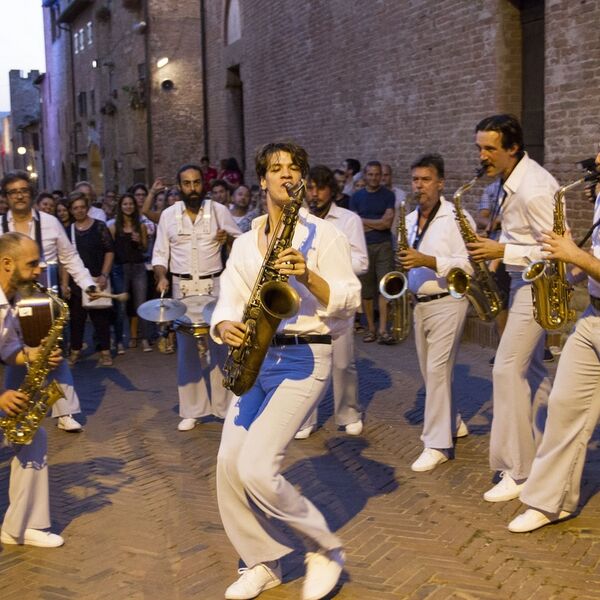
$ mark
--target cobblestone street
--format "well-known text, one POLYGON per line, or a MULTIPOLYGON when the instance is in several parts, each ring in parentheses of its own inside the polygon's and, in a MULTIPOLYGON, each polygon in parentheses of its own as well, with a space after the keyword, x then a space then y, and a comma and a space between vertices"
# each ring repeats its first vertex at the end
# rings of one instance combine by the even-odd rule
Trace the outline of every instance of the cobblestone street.
MULTIPOLYGON (((491 411, 491 350, 471 343, 462 344, 455 381, 461 411, 471 435, 458 441, 455 458, 430 473, 414 474, 409 465, 419 455, 423 397, 413 340, 396 347, 365 344, 357 337, 361 395, 368 409, 364 435, 354 439, 337 430, 331 418, 331 398, 324 404, 320 429, 306 441, 293 441, 286 465, 286 476, 317 504, 344 541, 348 559, 342 585, 332 597, 343 600, 428 599, 600 599, 600 435, 593 438, 584 473, 581 517, 528 534, 510 534, 505 525, 522 508, 518 501, 494 504, 483 502, 482 494, 492 482, 487 460, 491 411)), ((98 367, 95 356, 83 360, 74 370, 85 416, 85 431, 79 435, 61 432, 47 419, 53 529, 65 536, 65 546, 55 550, 13 546, 0 548, 1 600, 73 599, 150 600, 217 600, 236 577, 237 557, 222 529, 215 494, 215 460, 222 424, 217 421, 205 422, 186 434, 177 432, 175 356, 130 350, 110 368, 98 367)), ((261 600, 300 598, 303 569, 302 556, 294 553, 284 561, 285 584, 260 596, 261 600)), ((0 455, 0 514, 6 509, 9 454, 4 450, 0 455)))

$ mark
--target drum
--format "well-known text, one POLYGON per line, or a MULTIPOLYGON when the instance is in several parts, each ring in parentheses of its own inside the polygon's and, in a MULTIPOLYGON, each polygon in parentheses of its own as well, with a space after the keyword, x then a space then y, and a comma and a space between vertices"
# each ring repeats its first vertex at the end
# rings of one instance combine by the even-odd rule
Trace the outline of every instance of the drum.
POLYGON ((210 316, 216 302, 217 298, 211 295, 194 295, 181 298, 178 300, 186 305, 186 313, 182 316, 175 320, 174 325, 176 330, 180 331, 196 338, 200 338, 208 334, 210 327, 210 316))

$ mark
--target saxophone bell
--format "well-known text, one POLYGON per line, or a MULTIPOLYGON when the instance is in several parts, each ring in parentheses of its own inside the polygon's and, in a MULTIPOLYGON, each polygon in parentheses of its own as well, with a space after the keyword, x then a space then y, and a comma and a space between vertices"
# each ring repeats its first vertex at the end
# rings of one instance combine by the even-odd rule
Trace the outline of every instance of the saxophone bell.
POLYGON ((298 312, 300 305, 300 298, 298 292, 288 284, 281 281, 272 280, 266 282, 261 286, 260 293, 260 302, 263 309, 273 318, 281 320, 289 318, 293 316, 298 312))
POLYGON ((453 298, 462 299, 469 292, 470 276, 463 270, 458 268, 454 268, 447 274, 447 285, 449 293, 453 298))
POLYGON ((399 271, 391 271, 382 277, 379 284, 379 293, 388 301, 398 300, 406 294, 408 287, 408 281, 406 275, 399 271))
POLYGON ((530 263, 523 273, 522 276, 523 281, 527 283, 531 283, 537 280, 545 274, 548 264, 546 260, 538 260, 530 263))

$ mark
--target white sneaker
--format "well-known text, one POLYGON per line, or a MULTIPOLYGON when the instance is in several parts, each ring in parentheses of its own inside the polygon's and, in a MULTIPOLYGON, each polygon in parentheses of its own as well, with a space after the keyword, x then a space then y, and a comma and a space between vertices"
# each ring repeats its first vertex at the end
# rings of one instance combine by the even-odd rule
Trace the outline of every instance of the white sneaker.
POLYGON ((523 513, 514 518, 509 524, 508 527, 509 531, 517 533, 529 532, 540 528, 548 524, 557 522, 568 518, 572 513, 566 511, 562 511, 557 515, 548 516, 547 514, 535 509, 529 508, 523 513))
POLYGON ((417 460, 411 465, 411 469, 416 472, 423 472, 433 470, 438 465, 448 461, 448 457, 445 453, 435 449, 425 448, 417 460))
POLYGON ((263 591, 273 588, 281 584, 281 569, 280 564, 277 560, 276 567, 270 568, 262 562, 252 568, 242 568, 237 571, 241 575, 239 579, 228 587, 225 592, 225 598, 229 600, 248 600, 256 597, 263 591))
POLYGON ((178 425, 177 429, 180 431, 188 431, 194 429, 194 428, 196 424, 196 419, 192 418, 183 418, 178 425))
POLYGON ((358 421, 349 424, 345 426, 345 430, 347 434, 355 436, 357 436, 361 434, 363 430, 363 424, 362 420, 358 420, 358 421))
POLYGON ((21 538, 14 537, 3 530, 0 534, 0 541, 3 544, 21 544, 39 547, 58 547, 64 545, 64 540, 61 536, 45 531, 27 528, 21 538))
POLYGON ((119 355, 124 355, 126 351, 124 346, 122 343, 118 343, 117 346, 116 354, 119 355))
POLYGON ((313 426, 308 426, 308 427, 301 429, 295 434, 294 439, 300 440, 302 439, 306 439, 310 436, 313 431, 313 426))
POLYGON ((492 488, 483 494, 483 499, 489 502, 503 502, 518 498, 520 492, 526 482, 518 483, 506 472, 501 472, 501 481, 492 488))
POLYGON ((72 415, 63 415, 65 416, 58 417, 57 426, 59 429, 70 432, 82 431, 82 425, 73 418, 72 415))
POLYGON ((319 600, 331 592, 337 584, 343 569, 345 561, 345 554, 341 548, 337 548, 326 552, 312 553, 307 553, 305 561, 306 567, 306 573, 303 586, 302 595, 302 600, 319 600))
POLYGON ((462 438, 467 436, 469 435, 469 431, 467 426, 465 422, 461 419, 460 423, 454 437, 458 438, 462 438))

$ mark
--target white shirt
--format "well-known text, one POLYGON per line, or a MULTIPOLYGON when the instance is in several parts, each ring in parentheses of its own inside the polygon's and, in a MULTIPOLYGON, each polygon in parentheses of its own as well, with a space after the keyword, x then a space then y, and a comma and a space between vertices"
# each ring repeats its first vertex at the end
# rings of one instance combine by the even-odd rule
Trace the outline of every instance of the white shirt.
POLYGON ((224 230, 234 237, 241 235, 241 231, 234 222, 227 207, 215 202, 206 201, 197 215, 194 224, 186 211, 184 202, 178 202, 163 211, 158 224, 152 259, 153 266, 162 266, 174 273, 181 274, 207 275, 221 271, 223 267, 221 257, 221 246, 215 239, 218 229, 224 230), (204 211, 208 204, 209 209, 204 211))
POLYGON ((106 223, 107 219, 106 212, 102 209, 94 206, 90 206, 88 210, 88 216, 91 218, 99 220, 105 223, 106 223))
POLYGON ((559 186, 553 176, 525 153, 503 185, 506 196, 501 209, 501 220, 502 230, 499 241, 506 244, 503 259, 508 271, 522 271, 533 261, 544 259, 541 248, 537 240, 540 239, 542 231, 553 230, 553 198, 559 186))
MULTIPOLYGON (((40 259, 47 264, 59 262, 73 278, 78 286, 83 289, 96 285, 88 270, 84 265, 77 251, 68 238, 63 226, 56 217, 41 211, 32 211, 32 217, 29 223, 29 237, 35 240, 35 222, 39 215, 41 228, 43 255, 40 259)), ((8 231, 15 231, 15 225, 11 210, 7 212, 8 231)))
MULTIPOLYGON (((600 226, 595 228, 591 237, 592 245, 592 253, 595 258, 600 259, 600 226)), ((600 282, 595 280, 591 277, 588 276, 588 292, 595 297, 600 297, 600 282)), ((595 223, 600 217, 600 193, 596 199, 594 211, 593 222, 595 223)))
POLYGON ((362 275, 368 271, 368 255, 362 220, 356 213, 338 206, 332 202, 328 213, 324 219, 331 223, 346 236, 350 245, 352 267, 355 275, 362 275))
POLYGON ((5 362, 16 352, 22 348, 23 344, 19 338, 18 329, 18 322, 14 310, 8 301, 2 288, 0 286, 0 358, 5 362))
MULTIPOLYGON (((353 272, 348 239, 333 225, 327 221, 309 214, 306 209, 301 207, 291 246, 300 250, 305 257, 307 268, 317 273, 328 283, 330 292, 328 306, 323 306, 311 292, 291 276, 287 282, 298 292, 301 300, 298 314, 280 323, 277 331, 289 334, 331 334, 334 338, 346 331, 348 318, 352 317, 360 305, 360 282, 353 272)), ((220 280, 220 295, 211 320, 211 335, 217 342, 222 343, 215 326, 225 320, 241 322, 246 302, 250 297, 264 260, 259 249, 259 229, 266 222, 267 214, 253 220, 251 230, 238 238, 234 243, 225 269, 220 280)))
MULTIPOLYGON (((453 204, 442 197, 440 207, 431 222, 421 240, 418 251, 436 258, 436 271, 426 267, 411 268, 408 272, 409 289, 416 295, 434 295, 448 291, 447 286, 446 276, 451 269, 455 267, 461 268, 468 273, 472 273, 472 268, 469 261, 468 254, 457 223, 453 204)), ((413 210, 406 218, 406 225, 409 245, 412 247, 417 234, 418 222, 418 210, 413 210)), ((475 231, 475 224, 470 214, 462 209, 471 226, 475 231)))

